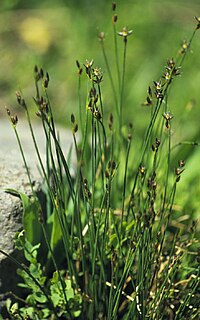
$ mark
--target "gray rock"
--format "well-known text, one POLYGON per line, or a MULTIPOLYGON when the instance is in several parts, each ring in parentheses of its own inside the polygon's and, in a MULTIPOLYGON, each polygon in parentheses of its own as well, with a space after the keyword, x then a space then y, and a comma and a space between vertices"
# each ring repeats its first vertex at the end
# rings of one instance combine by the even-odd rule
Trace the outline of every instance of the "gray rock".
MULTIPOLYGON (((10 188, 29 194, 31 191, 26 172, 14 132, 12 127, 7 119, 0 120, 0 249, 20 260, 22 258, 13 250, 13 240, 15 233, 22 228, 21 220, 22 212, 22 207, 20 199, 5 192, 5 189, 10 188)), ((35 187, 38 191, 41 179, 37 165, 38 161, 28 125, 26 121, 20 122, 19 120, 17 127, 24 150, 29 168, 34 181, 36 181, 35 187)), ((11 291, 17 292, 17 283, 18 279, 16 275, 16 267, 10 260, 0 253, 0 301, 6 297, 6 292, 11 291)), ((34 130, 37 140, 37 142, 44 165, 45 163, 45 136, 41 125, 37 123, 38 124, 34 124, 34 130)), ((59 128, 59 132, 62 144, 65 154, 68 153, 72 139, 70 132, 62 128, 59 128)))

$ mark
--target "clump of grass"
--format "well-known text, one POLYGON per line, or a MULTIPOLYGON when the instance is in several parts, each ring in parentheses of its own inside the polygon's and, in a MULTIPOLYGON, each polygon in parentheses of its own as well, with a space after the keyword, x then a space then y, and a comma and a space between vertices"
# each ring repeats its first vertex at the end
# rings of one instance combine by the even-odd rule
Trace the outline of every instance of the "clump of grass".
MULTIPOLYGON (((177 216, 175 198, 177 189, 185 169, 185 161, 180 158, 175 169, 171 171, 171 160, 173 149, 173 138, 172 134, 174 118, 168 104, 168 96, 173 88, 173 82, 179 75, 186 55, 196 32, 200 27, 200 21, 197 17, 197 25, 189 41, 183 45, 176 59, 169 58, 160 79, 154 82, 148 89, 148 94, 144 104, 150 112, 150 120, 140 147, 134 148, 134 125, 123 123, 126 60, 127 43, 132 32, 125 27, 118 35, 122 37, 124 49, 121 65, 118 51, 116 4, 112 4, 116 67, 118 83, 115 88, 113 71, 109 66, 109 61, 104 44, 105 38, 104 33, 100 33, 99 37, 113 96, 113 109, 107 120, 102 92, 102 82, 105 75, 100 68, 96 67, 93 60, 88 60, 83 64, 76 62, 78 70, 79 105, 78 115, 71 114, 71 127, 76 157, 75 174, 71 175, 69 157, 63 152, 54 121, 52 107, 48 96, 49 74, 35 66, 34 73, 36 93, 34 99, 37 109, 36 114, 40 119, 44 129, 46 140, 46 166, 41 158, 34 133, 28 107, 21 93, 17 93, 17 100, 26 113, 44 182, 44 188, 47 201, 45 206, 41 206, 33 187, 31 199, 20 193, 24 206, 23 224, 24 230, 16 235, 15 243, 17 248, 23 250, 28 263, 27 267, 18 263, 20 273, 24 282, 20 285, 27 289, 28 293, 25 298, 14 297, 19 301, 13 304, 10 299, 7 306, 10 316, 14 319, 120 319, 198 319, 198 310, 199 258, 198 254, 195 222, 180 226, 176 220, 177 216), (82 87, 86 84, 87 89, 85 97, 81 97, 82 87), (82 102, 84 98, 86 102, 84 107, 82 102)), ((31 186, 32 181, 17 129, 17 119, 8 108, 7 112, 15 131, 31 186)))

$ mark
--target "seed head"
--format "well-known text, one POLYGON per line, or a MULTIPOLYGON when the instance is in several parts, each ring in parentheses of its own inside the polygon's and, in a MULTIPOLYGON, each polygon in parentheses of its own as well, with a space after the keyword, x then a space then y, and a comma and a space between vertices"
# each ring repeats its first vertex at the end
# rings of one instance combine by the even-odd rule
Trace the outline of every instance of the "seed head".
POLYGON ((182 44, 181 45, 180 54, 182 54, 186 53, 190 46, 190 44, 187 40, 183 40, 182 44))
POLYGON ((18 102, 20 106, 25 107, 26 107, 25 101, 22 96, 20 92, 18 90, 16 93, 17 102, 18 102))
POLYGON ((46 72, 46 76, 44 80, 44 88, 47 89, 48 88, 49 80, 50 80, 48 72, 46 72))
POLYGON ((36 64, 34 68, 34 73, 35 81, 39 81, 40 79, 40 73, 38 69, 38 67, 36 64))
POLYGON ((115 11, 116 9, 116 3, 114 1, 112 4, 112 10, 115 11))
POLYGON ((15 126, 16 126, 18 122, 18 119, 17 115, 13 116, 11 114, 10 109, 6 108, 7 114, 9 116, 10 120, 14 127, 15 126))
POLYGON ((152 102, 153 102, 150 96, 147 96, 146 101, 141 105, 146 106, 152 106, 152 102))
POLYGON ((7 114, 10 118, 11 114, 10 109, 6 108, 7 114))
POLYGON ((154 92, 156 99, 163 99, 163 89, 162 89, 164 85, 161 81, 161 80, 157 81, 154 81, 154 88, 155 88, 154 92))
POLYGON ((100 32, 98 36, 98 37, 100 41, 104 41, 105 39, 105 33, 104 32, 100 32))
POLYGON ((16 126, 18 122, 18 118, 16 114, 15 116, 11 116, 11 122, 12 122, 14 126, 16 126))
POLYGON ((183 160, 179 160, 178 163, 179 167, 181 168, 185 166, 185 161, 183 160))
POLYGON ((179 181, 182 173, 185 169, 184 170, 185 162, 184 160, 179 160, 178 162, 178 166, 175 170, 176 180, 177 183, 179 181))
POLYGON ((91 80, 92 71, 92 67, 94 62, 93 60, 89 61, 87 59, 85 65, 84 63, 86 73, 91 80))
POLYGON ((141 164, 139 168, 139 171, 142 177, 144 177, 146 170, 145 166, 142 164, 141 164))
POLYGON ((132 30, 128 30, 127 27, 123 27, 122 31, 117 33, 119 34, 118 35, 123 37, 124 39, 125 44, 127 41, 127 37, 131 35, 133 32, 132 30))
POLYGON ((75 122, 75 118, 74 114, 71 114, 71 123, 74 124, 75 122))
POLYGON ((163 116, 166 121, 165 124, 166 128, 169 129, 170 127, 170 122, 173 118, 173 114, 172 116, 170 112, 166 112, 168 113, 164 113, 163 116))
POLYGON ((196 30, 199 29, 200 29, 200 17, 195 16, 195 18, 197 22, 196 30))
POLYGON ((114 114, 110 113, 108 125, 110 130, 112 130, 113 124, 113 115, 114 114))
POLYGON ((98 107, 96 107, 93 112, 94 117, 99 121, 102 119, 102 116, 100 111, 98 107))
POLYGON ((38 69, 37 65, 35 65, 34 70, 35 73, 38 73, 38 69))
POLYGON ((117 14, 115 14, 112 19, 113 23, 116 23, 118 18, 117 14))
POLYGON ((152 150, 156 152, 157 152, 161 142, 160 143, 160 139, 157 139, 157 137, 155 142, 152 146, 152 150))
POLYGON ((77 133, 78 131, 78 124, 76 123, 74 127, 74 133, 77 133))
POLYGON ((42 68, 40 68, 40 77, 43 78, 44 76, 44 72, 42 68))
POLYGON ((80 69, 80 64, 78 60, 76 60, 76 64, 78 69, 80 69))
POLYGON ((101 68, 93 68, 93 77, 94 77, 93 81, 98 84, 100 84, 102 82, 103 78, 103 74, 101 70, 101 68))
POLYGON ((76 59, 76 63, 78 70, 78 74, 81 75, 83 70, 81 66, 80 65, 79 61, 77 60, 76 59))

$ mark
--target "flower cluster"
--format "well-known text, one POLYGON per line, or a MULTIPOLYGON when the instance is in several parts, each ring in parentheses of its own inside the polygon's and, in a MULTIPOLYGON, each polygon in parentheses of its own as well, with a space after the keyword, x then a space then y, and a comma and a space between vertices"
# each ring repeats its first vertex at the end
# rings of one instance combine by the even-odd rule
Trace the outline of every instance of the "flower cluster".
POLYGON ((83 70, 81 66, 80 65, 79 61, 77 60, 76 59, 76 63, 78 70, 78 74, 81 75, 83 70))
POLYGON ((9 116, 10 120, 14 127, 16 126, 18 122, 18 118, 17 115, 13 116, 11 114, 10 109, 6 108, 7 114, 9 116))
POLYGON ((196 29, 200 29, 200 17, 195 16, 195 18, 197 22, 197 24, 196 29))
POLYGON ((128 30, 127 27, 123 27, 122 31, 117 33, 119 34, 118 35, 122 37, 123 37, 125 44, 127 41, 127 37, 131 35, 133 32, 132 30, 128 30))
POLYGON ((95 88, 93 88, 95 87, 91 88, 89 94, 89 98, 88 109, 90 109, 94 117, 99 121, 102 119, 102 116, 100 111, 96 104, 97 104, 98 99, 98 95, 95 88))
POLYGON ((190 47, 190 43, 186 40, 183 40, 181 46, 181 48, 179 52, 181 53, 179 54, 185 54, 189 48, 190 47))
POLYGON ((85 197, 89 202, 90 198, 91 200, 92 194, 89 189, 88 184, 88 182, 86 178, 84 178, 83 183, 85 197))
POLYGON ((35 64, 34 71, 35 81, 37 82, 42 79, 43 81, 43 85, 46 90, 48 87, 50 78, 48 73, 47 71, 44 75, 44 72, 42 68, 41 67, 39 71, 37 64, 36 66, 35 64))
POLYGON ((152 106, 153 104, 153 98, 154 96, 157 100, 161 100, 162 101, 164 99, 165 91, 166 86, 170 84, 174 77, 180 75, 180 67, 176 67, 175 62, 173 58, 167 60, 167 64, 163 73, 163 74, 162 78, 158 81, 154 81, 153 84, 153 89, 149 86, 148 90, 148 94, 145 101, 142 105, 147 106, 152 106))
POLYGON ((77 133, 78 131, 78 124, 76 122, 74 114, 71 114, 71 118, 72 130, 73 134, 77 133))
POLYGON ((142 164, 139 166, 139 172, 142 178, 145 176, 146 170, 145 166, 142 164))
POLYGON ((167 66, 165 68, 165 72, 163 74, 163 78, 167 80, 167 81, 171 81, 172 80, 174 76, 176 76, 180 75, 180 67, 176 67, 175 65, 175 61, 172 59, 174 58, 167 60, 167 66))
POLYGON ((91 80, 95 83, 100 84, 103 80, 103 73, 101 69, 102 68, 100 68, 95 67, 94 69, 93 65, 94 61, 92 60, 90 61, 86 60, 86 63, 84 65, 86 73, 90 80, 91 80))
POLYGON ((160 140, 156 138, 156 140, 154 144, 152 146, 152 151, 153 151, 157 152, 159 148, 161 141, 160 140))
POLYGON ((173 114, 172 116, 170 112, 166 112, 168 113, 164 113, 163 116, 165 120, 165 125, 168 130, 170 127, 170 122, 173 118, 173 114))
POLYGON ((114 176, 115 175, 117 166, 115 161, 109 161, 108 164, 107 168, 105 172, 105 175, 107 179, 112 179, 114 176))
POLYGON ((178 166, 175 170, 176 180, 177 183, 178 181, 179 183, 180 179, 182 173, 185 169, 184 170, 185 162, 184 160, 179 160, 178 162, 178 166))

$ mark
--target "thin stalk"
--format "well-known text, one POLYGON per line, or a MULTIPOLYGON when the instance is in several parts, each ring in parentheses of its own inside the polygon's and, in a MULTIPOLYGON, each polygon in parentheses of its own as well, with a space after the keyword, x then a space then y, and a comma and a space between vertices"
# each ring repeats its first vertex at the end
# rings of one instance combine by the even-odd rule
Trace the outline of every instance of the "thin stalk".
POLYGON ((129 156, 130 152, 131 144, 131 139, 128 139, 128 144, 127 148, 125 164, 124 173, 123 189, 122 198, 122 207, 121 224, 121 229, 120 227, 121 231, 120 232, 121 236, 121 240, 122 240, 122 236, 123 236, 122 230, 124 215, 125 202, 126 194, 127 181, 128 165, 129 156))
POLYGON ((119 116, 119 131, 121 134, 121 130, 123 121, 123 103, 124 93, 125 77, 126 58, 127 46, 127 39, 125 40, 124 38, 124 47, 123 60, 122 75, 121 86, 120 95, 120 99, 119 116))
POLYGON ((163 203, 161 211, 161 219, 160 219, 162 222, 162 218, 164 213, 166 203, 167 193, 168 184, 169 176, 170 167, 171 151, 171 125, 169 129, 168 147, 167 166, 167 169, 165 181, 164 190, 163 203))
MULTIPOLYGON (((79 109, 79 113, 80 125, 81 129, 84 128, 83 123, 82 114, 82 110, 81 95, 81 75, 79 75, 78 82, 78 93, 79 109)), ((82 133, 83 135, 83 132, 82 133)))
POLYGON ((112 319, 117 319, 117 313, 119 305, 119 301, 122 293, 124 283, 127 278, 131 267, 134 261, 135 257, 133 249, 129 249, 126 260, 124 264, 124 268, 123 273, 119 282, 116 289, 116 293, 113 299, 113 308, 112 319))
POLYGON ((102 122, 103 124, 104 116, 103 104, 102 97, 101 88, 99 82, 98 84, 97 88, 98 86, 98 90, 100 105, 100 109, 102 117, 102 122))
POLYGON ((119 91, 120 93, 121 83, 120 71, 119 64, 118 48, 117 39, 117 35, 116 24, 117 23, 113 22, 113 32, 114 40, 115 56, 116 65, 118 80, 119 91))
POLYGON ((104 45, 103 41, 103 40, 99 42, 101 42, 101 46, 104 59, 108 73, 109 78, 111 85, 112 90, 115 103, 117 116, 119 121, 120 118, 120 114, 118 104, 118 102, 116 90, 115 88, 113 79, 111 71, 109 64, 108 59, 106 54, 104 45))
POLYGON ((61 164, 63 165, 67 179, 69 186, 69 190, 72 198, 73 200, 74 194, 74 190, 70 173, 69 168, 62 150, 56 134, 55 124, 54 123, 51 105, 50 102, 48 95, 47 90, 45 90, 46 96, 48 103, 49 107, 50 119, 50 123, 46 118, 46 122, 52 135, 55 146, 56 154, 59 166, 60 174, 61 179, 62 179, 61 164))
POLYGON ((191 287, 192 287, 190 291, 183 301, 181 303, 176 313, 174 320, 179 320, 184 315, 184 311, 187 306, 188 306, 191 299, 193 295, 198 288, 200 283, 200 268, 198 268, 198 272, 193 282, 191 287))
POLYGON ((196 146, 200 146, 200 142, 192 141, 184 141, 180 142, 174 145, 171 149, 172 150, 173 150, 179 146, 184 145, 196 146))
POLYGON ((33 185, 28 166, 25 156, 21 142, 17 129, 15 125, 12 125, 14 130, 15 135, 17 140, 21 155, 22 155, 22 157, 26 171, 28 178, 32 193, 36 196, 35 192, 33 188, 33 185))

